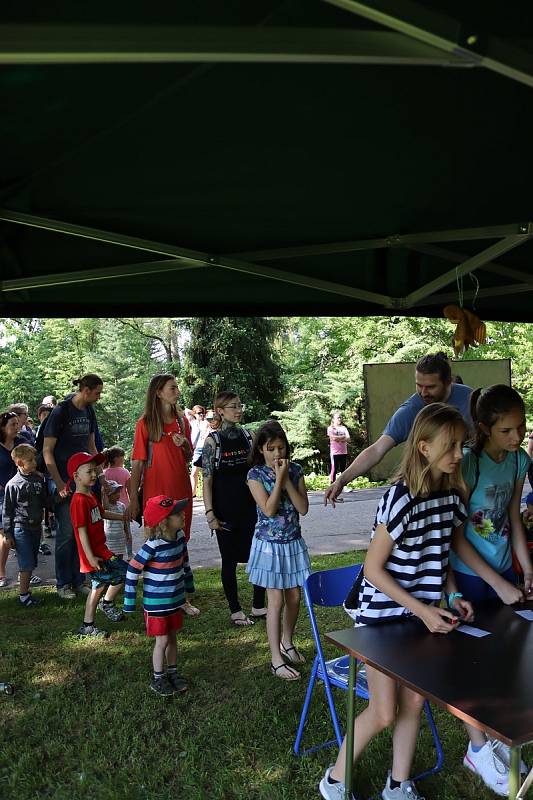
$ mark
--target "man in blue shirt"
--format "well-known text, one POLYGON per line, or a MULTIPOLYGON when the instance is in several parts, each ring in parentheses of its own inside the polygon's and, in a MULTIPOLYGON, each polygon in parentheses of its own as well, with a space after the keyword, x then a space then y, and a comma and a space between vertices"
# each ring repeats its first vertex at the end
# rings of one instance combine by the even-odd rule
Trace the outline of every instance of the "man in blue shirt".
POLYGON ((407 439, 418 412, 427 405, 436 402, 442 402, 452 405, 460 411, 468 426, 472 424, 469 410, 471 387, 453 382, 450 365, 444 352, 433 353, 420 358, 415 367, 415 378, 416 392, 407 399, 397 410, 388 422, 382 435, 371 445, 361 452, 349 466, 325 492, 324 503, 334 503, 346 485, 357 477, 368 473, 393 448, 407 439))

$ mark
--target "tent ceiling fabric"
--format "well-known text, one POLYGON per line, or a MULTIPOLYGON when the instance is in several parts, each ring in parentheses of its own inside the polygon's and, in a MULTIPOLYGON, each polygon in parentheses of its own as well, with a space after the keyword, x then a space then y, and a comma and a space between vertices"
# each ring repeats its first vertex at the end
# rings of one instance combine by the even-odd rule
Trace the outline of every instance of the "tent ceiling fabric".
POLYGON ((112 5, 55 3, 53 13, 34 1, 3 11, 0 27, 0 105, 7 110, 0 128, 0 299, 4 315, 303 313, 440 315, 442 306, 462 298, 486 319, 533 320, 533 229, 531 143, 533 128, 533 21, 527 4, 510 0, 503 19, 479 0, 413 3, 405 0, 227 0, 199 0, 190 7, 119 2, 112 5))

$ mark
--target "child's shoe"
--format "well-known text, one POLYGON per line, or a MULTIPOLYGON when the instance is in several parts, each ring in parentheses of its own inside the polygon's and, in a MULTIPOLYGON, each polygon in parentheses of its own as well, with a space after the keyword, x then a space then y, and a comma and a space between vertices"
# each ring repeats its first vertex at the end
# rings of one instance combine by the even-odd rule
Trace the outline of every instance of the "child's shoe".
POLYGON ((77 633, 79 637, 90 638, 105 638, 109 637, 109 632, 98 628, 95 624, 87 625, 82 623, 77 633))
MULTIPOLYGON (((492 742, 494 746, 494 751, 509 769, 510 767, 510 747, 499 740, 493 739, 492 742)), ((523 760, 521 758, 520 765, 520 770, 521 774, 526 775, 529 771, 529 769, 523 760)))
POLYGON ((179 675, 175 672, 168 671, 166 675, 167 679, 170 684, 178 693, 182 693, 188 691, 188 685, 186 679, 179 675))
POLYGON ((124 615, 122 611, 113 603, 107 603, 102 598, 98 604, 98 609, 102 611, 107 618, 111 621, 116 623, 124 620, 124 615))
MULTIPOLYGON (((324 800, 345 800, 345 784, 342 782, 332 782, 331 775, 332 767, 329 767, 326 772, 319 785, 320 794, 324 800)), ((351 800, 357 800, 353 794, 351 794, 351 800)))
POLYGON ((464 766, 480 776, 484 783, 498 795, 507 797, 509 791, 508 787, 509 779, 509 767, 504 761, 498 753, 498 748, 496 742, 489 740, 479 751, 475 752, 470 742, 463 761, 464 766))
POLYGON ((410 780, 402 781, 399 787, 391 788, 391 771, 389 771, 385 787, 380 796, 385 800, 424 800, 424 798, 419 794, 413 781, 410 780))
POLYGON ((26 594, 28 595, 19 595, 19 601, 22 606, 27 607, 34 607, 40 605, 41 601, 38 599, 33 597, 31 593, 26 594))
POLYGON ((150 687, 153 691, 162 696, 171 696, 175 694, 176 690, 172 684, 168 680, 167 676, 163 675, 163 676, 157 678, 153 677, 150 683, 150 687))

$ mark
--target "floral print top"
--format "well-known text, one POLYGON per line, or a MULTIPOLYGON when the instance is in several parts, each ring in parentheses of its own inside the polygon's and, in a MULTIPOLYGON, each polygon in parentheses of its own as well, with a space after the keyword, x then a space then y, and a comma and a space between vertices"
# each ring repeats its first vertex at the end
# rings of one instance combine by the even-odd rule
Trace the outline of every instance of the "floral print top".
MULTIPOLYGON (((301 537, 299 514, 295 508, 286 491, 282 489, 278 511, 274 517, 268 517, 257 505, 257 521, 255 529, 255 537, 261 540, 283 543, 293 541, 301 537)), ((265 465, 258 465, 251 468, 247 475, 247 481, 254 480, 262 484, 269 496, 275 487, 275 471, 265 465)), ((289 478, 295 487, 298 487, 300 480, 303 476, 302 467, 297 463, 289 462, 289 478)))

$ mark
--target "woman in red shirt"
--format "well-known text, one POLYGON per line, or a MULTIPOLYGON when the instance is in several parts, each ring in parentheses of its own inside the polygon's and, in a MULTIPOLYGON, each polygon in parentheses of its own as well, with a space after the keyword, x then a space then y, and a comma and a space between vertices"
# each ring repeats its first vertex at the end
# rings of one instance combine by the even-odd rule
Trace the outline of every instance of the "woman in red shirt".
MULTIPOLYGON (((144 415, 137 421, 132 452, 131 485, 131 501, 130 505, 132 520, 139 514, 138 489, 142 482, 142 493, 143 509, 149 498, 161 495, 172 497, 180 500, 188 498, 190 502, 184 507, 185 519, 184 531, 187 542, 189 540, 193 509, 192 490, 188 468, 192 455, 192 449, 190 424, 178 403, 180 395, 175 376, 168 374, 162 374, 152 377, 147 391, 144 415)), ((190 615, 196 615, 199 611, 187 603, 183 610, 190 615)))

